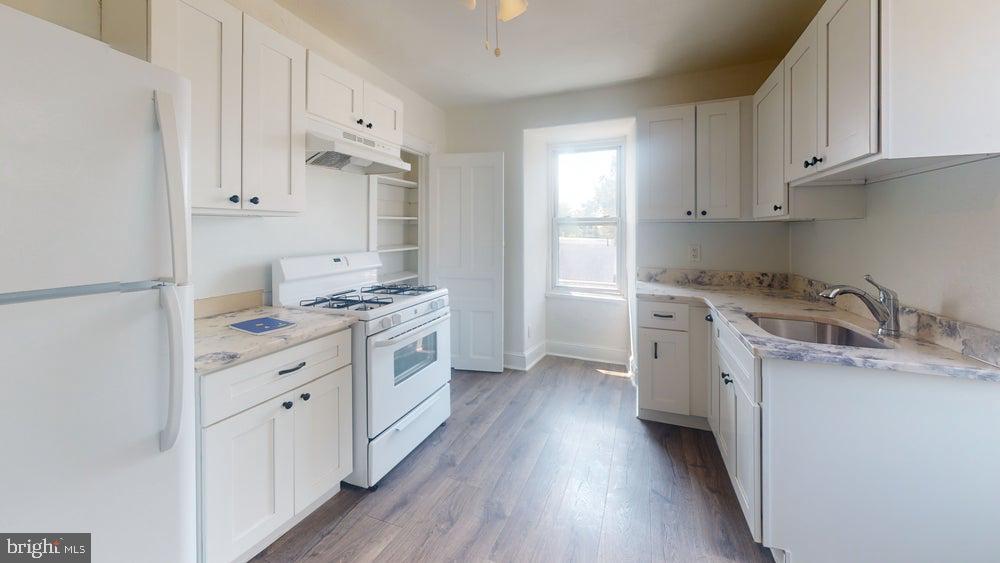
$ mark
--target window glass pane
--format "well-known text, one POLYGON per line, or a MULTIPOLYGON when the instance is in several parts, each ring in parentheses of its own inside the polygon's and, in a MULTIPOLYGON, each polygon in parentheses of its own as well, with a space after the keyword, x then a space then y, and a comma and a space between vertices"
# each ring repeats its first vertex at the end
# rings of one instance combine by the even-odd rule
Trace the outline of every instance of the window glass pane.
POLYGON ((618 255, 617 248, 617 226, 613 224, 588 225, 570 224, 560 224, 558 228, 558 284, 563 285, 615 286, 617 282, 618 255))
POLYGON ((603 149, 590 151, 563 153, 558 154, 558 215, 564 217, 617 217, 618 173, 618 149, 603 149))

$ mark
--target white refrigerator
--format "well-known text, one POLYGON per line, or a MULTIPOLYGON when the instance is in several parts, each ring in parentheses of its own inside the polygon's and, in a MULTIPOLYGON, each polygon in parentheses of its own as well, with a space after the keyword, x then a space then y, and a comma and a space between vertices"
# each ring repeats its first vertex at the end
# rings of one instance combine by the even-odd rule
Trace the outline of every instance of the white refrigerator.
POLYGON ((93 561, 193 562, 197 556, 196 452, 191 288, 189 284, 190 218, 187 189, 190 86, 182 77, 115 51, 102 43, 0 5, 0 405, 0 533, 91 533, 93 561))

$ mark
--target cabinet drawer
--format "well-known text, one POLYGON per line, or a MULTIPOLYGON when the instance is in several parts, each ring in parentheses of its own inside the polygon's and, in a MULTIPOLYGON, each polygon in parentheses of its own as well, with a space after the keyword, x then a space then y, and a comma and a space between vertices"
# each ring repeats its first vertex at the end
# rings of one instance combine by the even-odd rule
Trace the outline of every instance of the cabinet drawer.
POLYGON ((307 342, 262 358, 202 377, 201 382, 201 425, 205 427, 295 388, 305 383, 350 364, 351 360, 351 329, 346 329, 338 333, 307 342))
POLYGON ((440 389, 372 441, 368 445, 369 471, 368 479, 370 483, 377 483, 408 454, 427 437, 450 416, 450 383, 440 389))
POLYGON ((637 305, 638 324, 640 327, 662 329, 688 331, 689 306, 685 304, 649 301, 639 301, 637 305))

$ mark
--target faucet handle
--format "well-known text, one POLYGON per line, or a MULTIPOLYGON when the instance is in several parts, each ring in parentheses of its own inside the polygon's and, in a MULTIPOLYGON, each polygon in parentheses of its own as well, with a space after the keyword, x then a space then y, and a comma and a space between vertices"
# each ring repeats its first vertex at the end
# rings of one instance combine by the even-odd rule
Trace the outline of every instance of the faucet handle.
POLYGON ((878 289, 879 293, 879 299, 884 302, 888 299, 897 300, 898 296, 897 292, 875 281, 870 274, 865 274, 865 280, 867 281, 878 289))

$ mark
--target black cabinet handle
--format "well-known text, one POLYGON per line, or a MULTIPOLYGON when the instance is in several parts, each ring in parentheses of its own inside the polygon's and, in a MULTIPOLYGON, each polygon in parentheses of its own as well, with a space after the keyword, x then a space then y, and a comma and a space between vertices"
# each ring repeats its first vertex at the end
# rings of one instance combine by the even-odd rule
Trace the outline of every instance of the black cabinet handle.
POLYGON ((357 124, 362 125, 364 124, 364 120, 362 119, 358 119, 356 122, 357 124))
POLYGON ((299 370, 306 366, 306 362, 304 361, 292 368, 285 369, 278 372, 278 375, 285 375, 299 370))
POLYGON ((239 195, 233 195, 228 198, 229 202, 235 203, 239 203, 240 199, 239 195))
POLYGON ((309 393, 304 393, 300 395, 300 397, 303 401, 307 401, 311 398, 311 394, 309 393))
POLYGON ((725 372, 721 372, 722 379, 725 384, 729 384, 733 381, 732 380, 729 374, 725 372))
POLYGON ((653 345, 653 355, 654 359, 658 359, 658 342, 654 341, 653 345))
POLYGON ((811 165, 809 161, 807 159, 805 162, 804 160, 803 166, 804 168, 808 168, 811 165))
POLYGON ((812 158, 811 165, 815 166, 818 163, 822 163, 824 159, 815 156, 812 158))
POLYGON ((256 205, 260 203, 260 198, 256 196, 250 198, 249 202, 255 205, 256 205))
POLYGON ((708 322, 714 322, 714 319, 712 315, 711 314, 707 314, 704 319, 708 322))
POLYGON ((774 212, 775 211, 778 211, 783 209, 783 207, 784 206, 775 204, 773 207, 774 212))
POLYGON ((674 318, 674 314, 673 314, 652 313, 653 317, 667 319, 672 319, 674 318))
POLYGON ((372 129, 373 128, 373 124, 374 123, 370 122, 366 124, 366 126, 368 129, 372 129))
POLYGON ((291 409, 293 406, 293 402, 291 401, 286 401, 282 403, 282 406, 287 410, 291 409))
POLYGON ((705 210, 703 210, 700 212, 702 216, 706 216, 707 215, 707 211, 705 210))
POLYGON ((687 216, 689 216, 693 215, 693 212, 689 210, 686 213, 687 216))

